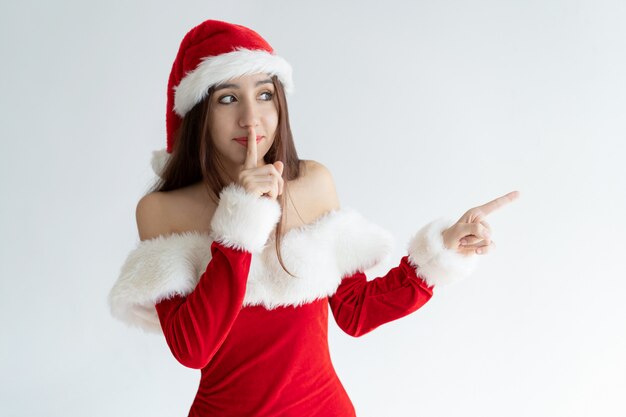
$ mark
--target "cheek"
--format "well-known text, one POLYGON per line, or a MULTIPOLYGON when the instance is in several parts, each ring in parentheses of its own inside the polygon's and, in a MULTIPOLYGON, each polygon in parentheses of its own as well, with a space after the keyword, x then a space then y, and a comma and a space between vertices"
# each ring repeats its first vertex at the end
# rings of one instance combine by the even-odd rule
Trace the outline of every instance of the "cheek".
POLYGON ((264 117, 266 125, 273 130, 275 130, 277 126, 278 122, 278 113, 276 112, 268 112, 268 114, 264 117))
POLYGON ((210 120, 209 125, 209 129, 213 138, 216 139, 221 137, 229 131, 228 127, 231 122, 231 116, 225 112, 214 112, 210 120))

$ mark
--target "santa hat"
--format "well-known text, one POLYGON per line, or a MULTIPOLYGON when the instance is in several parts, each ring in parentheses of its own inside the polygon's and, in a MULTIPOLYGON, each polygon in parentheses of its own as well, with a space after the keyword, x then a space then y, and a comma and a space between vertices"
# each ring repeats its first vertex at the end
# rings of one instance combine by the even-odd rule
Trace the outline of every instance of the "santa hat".
POLYGON ((160 175, 169 158, 174 146, 175 134, 181 124, 183 118, 192 108, 206 97, 210 87, 236 77, 249 74, 264 73, 277 76, 287 93, 293 92, 292 69, 288 62, 275 54, 273 48, 256 32, 243 26, 215 20, 207 20, 189 31, 183 39, 172 67, 168 83, 166 119, 167 137, 167 148, 153 152, 151 164, 154 171, 160 175))

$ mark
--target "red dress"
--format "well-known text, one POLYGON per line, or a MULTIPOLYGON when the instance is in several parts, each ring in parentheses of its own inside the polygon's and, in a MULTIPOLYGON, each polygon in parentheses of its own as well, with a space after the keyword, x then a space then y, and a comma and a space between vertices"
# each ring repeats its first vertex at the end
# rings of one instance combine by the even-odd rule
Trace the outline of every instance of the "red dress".
POLYGON ((420 308, 432 297, 437 278, 422 272, 438 271, 447 280, 461 277, 469 271, 467 261, 437 247, 443 222, 433 222, 415 235, 408 247, 409 254, 383 276, 368 280, 363 272, 387 257, 391 244, 391 235, 350 209, 333 210, 310 225, 291 230, 284 236, 281 248, 284 264, 295 277, 290 276, 280 267, 275 251, 272 231, 280 215, 270 199, 251 196, 232 186, 224 190, 212 222, 212 234, 186 233, 144 241, 130 254, 110 295, 112 311, 116 317, 148 330, 161 331, 174 357, 185 366, 202 370, 200 385, 188 416, 355 416, 355 409, 336 374, 329 355, 327 334, 329 305, 336 322, 347 334, 358 337, 387 322, 403 317, 420 308), (449 265, 442 261, 454 259, 449 265))

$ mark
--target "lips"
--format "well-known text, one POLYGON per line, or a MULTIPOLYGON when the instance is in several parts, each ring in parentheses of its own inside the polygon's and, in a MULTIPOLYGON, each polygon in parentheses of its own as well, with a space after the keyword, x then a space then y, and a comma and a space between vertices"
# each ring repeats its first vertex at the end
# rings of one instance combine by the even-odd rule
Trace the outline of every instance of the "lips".
MULTIPOLYGON (((240 137, 232 139, 236 141, 239 143, 247 146, 248 138, 244 136, 245 137, 240 137)), ((265 137, 263 136, 257 135, 256 138, 256 142, 258 143, 265 137)))

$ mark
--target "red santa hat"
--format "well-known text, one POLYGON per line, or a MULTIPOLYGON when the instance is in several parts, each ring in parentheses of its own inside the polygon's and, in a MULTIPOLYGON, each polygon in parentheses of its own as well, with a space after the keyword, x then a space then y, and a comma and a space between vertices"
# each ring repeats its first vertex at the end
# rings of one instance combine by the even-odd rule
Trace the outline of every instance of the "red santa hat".
POLYGON ((207 20, 190 30, 183 39, 172 67, 168 83, 166 119, 167 137, 167 148, 153 152, 152 167, 157 174, 161 173, 174 147, 175 135, 186 113, 205 98, 210 87, 236 77, 249 74, 264 73, 277 76, 287 93, 293 92, 292 69, 288 62, 275 54, 273 48, 255 31, 240 25, 214 20, 207 20))

